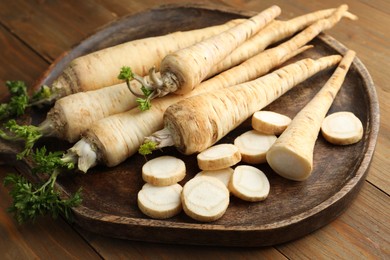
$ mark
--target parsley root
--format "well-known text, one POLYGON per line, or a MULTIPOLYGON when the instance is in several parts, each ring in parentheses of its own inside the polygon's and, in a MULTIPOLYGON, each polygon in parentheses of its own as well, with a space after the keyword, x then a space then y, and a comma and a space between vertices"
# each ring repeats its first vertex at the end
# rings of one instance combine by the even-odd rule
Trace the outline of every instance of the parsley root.
POLYGON ((274 171, 285 178, 298 181, 302 181, 306 179, 311 175, 313 168, 313 153, 315 144, 323 121, 335 97, 340 89, 351 64, 355 56, 355 51, 348 51, 331 77, 322 88, 315 96, 293 119, 287 128, 270 148, 267 153, 266 157, 268 163, 274 171))

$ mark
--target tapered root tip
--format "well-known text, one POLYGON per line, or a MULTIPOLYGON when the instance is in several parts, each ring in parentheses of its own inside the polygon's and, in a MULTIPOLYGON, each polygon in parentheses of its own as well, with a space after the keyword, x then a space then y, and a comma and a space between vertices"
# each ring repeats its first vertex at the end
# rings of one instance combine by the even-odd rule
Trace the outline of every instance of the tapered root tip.
POLYGON ((272 147, 267 153, 266 157, 267 161, 270 166, 276 173, 285 178, 296 181, 303 181, 307 179, 311 175, 312 169, 312 163, 305 158, 294 152, 290 150, 285 147, 272 147))

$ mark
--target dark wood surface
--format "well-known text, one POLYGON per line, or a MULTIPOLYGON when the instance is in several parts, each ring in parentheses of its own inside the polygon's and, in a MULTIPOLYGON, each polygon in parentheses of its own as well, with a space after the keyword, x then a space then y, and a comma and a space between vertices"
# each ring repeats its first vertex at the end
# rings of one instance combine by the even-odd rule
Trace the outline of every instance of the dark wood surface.
MULTIPOLYGON (((371 2, 351 1, 350 10, 361 18, 358 22, 341 24, 328 33, 345 45, 357 51, 359 57, 367 67, 373 77, 378 94, 382 112, 381 128, 379 140, 372 164, 362 188, 350 207, 339 217, 328 225, 305 237, 292 242, 272 247, 243 249, 231 248, 167 245, 127 241, 97 235, 77 226, 67 223, 62 220, 41 219, 32 225, 18 226, 6 210, 10 202, 7 190, 1 187, 0 238, 7 243, 0 243, 0 249, 6 257, 45 258, 61 255, 65 258, 72 257, 101 257, 105 258, 128 257, 150 258, 157 257, 232 257, 306 258, 321 257, 348 258, 352 256, 363 258, 371 257, 384 258, 389 255, 389 222, 387 160, 389 144, 389 122, 385 120, 389 109, 384 101, 389 95, 385 84, 389 78, 384 68, 388 61, 388 49, 385 26, 388 22, 387 3, 379 1, 371 2)), ((37 4, 21 1, 10 3, 0 3, 1 30, 0 47, 7 50, 0 53, 4 65, 0 69, 1 83, 9 79, 22 79, 31 85, 54 59, 105 24, 122 16, 135 13, 158 5, 152 1, 131 3, 119 1, 85 1, 81 3, 74 1, 63 2, 59 1, 41 2, 37 4)), ((317 9, 337 6, 336 1, 330 1, 325 4, 314 4, 309 1, 298 1, 294 4, 274 1, 282 7, 284 19, 317 9)), ((246 11, 261 10, 267 7, 266 3, 255 1, 213 1, 207 5, 246 11)), ((10 171, 15 170, 4 165, 1 169, 1 179, 10 171)), ((1 90, 3 94, 4 83, 1 90)))

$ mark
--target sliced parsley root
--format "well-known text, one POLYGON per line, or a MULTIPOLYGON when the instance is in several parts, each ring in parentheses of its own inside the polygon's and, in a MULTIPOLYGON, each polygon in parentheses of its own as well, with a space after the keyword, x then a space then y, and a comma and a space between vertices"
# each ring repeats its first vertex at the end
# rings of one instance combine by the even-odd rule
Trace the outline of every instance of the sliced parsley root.
POLYGON ((33 169, 33 173, 46 174, 48 179, 38 184, 32 184, 22 176, 15 174, 10 174, 5 177, 3 185, 11 187, 10 194, 13 199, 13 204, 8 210, 13 213, 16 219, 20 224, 29 221, 34 221, 37 217, 49 214, 54 218, 58 217, 59 214, 63 214, 66 219, 71 220, 71 208, 79 205, 82 201, 81 194, 81 190, 79 190, 69 198, 65 199, 61 198, 61 194, 55 187, 56 180, 62 169, 74 169, 74 163, 72 158, 61 158, 62 152, 47 153, 46 148, 44 147, 40 149, 37 149, 35 153, 32 153, 32 157, 37 166, 33 169))

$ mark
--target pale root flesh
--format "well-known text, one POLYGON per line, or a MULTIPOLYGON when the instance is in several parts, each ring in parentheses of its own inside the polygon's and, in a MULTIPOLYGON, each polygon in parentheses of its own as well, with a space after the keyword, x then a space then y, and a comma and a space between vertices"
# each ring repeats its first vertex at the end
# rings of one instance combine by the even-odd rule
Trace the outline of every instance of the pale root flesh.
POLYGON ((250 130, 246 132, 235 138, 234 144, 238 149, 241 155, 241 161, 251 164, 258 164, 266 162, 266 154, 268 150, 276 140, 278 138, 274 135, 263 134, 254 130, 250 130))
POLYGON ((145 163, 142 168, 142 177, 144 181, 151 184, 155 186, 167 186, 172 185, 184 179, 186 172, 186 168, 185 164, 182 160, 172 156, 161 156, 150 160, 145 163))
POLYGON ((341 59, 340 55, 334 55, 321 58, 317 60, 309 59, 304 59, 281 68, 255 80, 227 88, 191 97, 176 103, 167 108, 164 115, 164 122, 175 138, 175 146, 184 154, 192 154, 197 152, 201 152, 210 147, 227 134, 247 119, 255 112, 260 110, 278 98, 299 83, 314 75, 318 72, 337 64, 341 59))
POLYGON ((266 156, 268 163, 274 171, 285 178, 297 181, 302 181, 307 179, 311 174, 313 170, 313 158, 314 148, 320 129, 322 123, 334 99, 342 85, 351 64, 355 56, 355 51, 348 51, 333 74, 323 87, 305 107, 295 116, 290 124, 269 150, 266 156))
POLYGON ((121 82, 117 77, 122 66, 130 66, 134 72, 140 75, 147 75, 149 69, 154 66, 158 71, 162 59, 168 54, 191 45, 219 33, 224 31, 241 22, 243 20, 239 19, 230 21, 224 24, 205 28, 181 32, 175 32, 170 34, 131 41, 88 54, 74 59, 59 77, 52 85, 54 91, 58 93, 60 97, 79 92, 93 90, 117 84, 121 82))
POLYGON ((178 94, 182 94, 189 93, 205 79, 210 72, 211 68, 223 60, 234 50, 270 22, 281 13, 281 9, 277 6, 272 6, 264 11, 221 33, 206 39, 187 48, 181 49, 173 53, 166 56, 161 63, 161 73, 164 84, 164 92, 174 92, 178 94))
POLYGON ((266 175, 260 170, 252 166, 244 165, 240 165, 235 168, 233 174, 229 183, 229 188, 233 195, 243 200, 253 202, 258 201, 262 201, 266 199, 269 193, 270 189, 270 184, 268 179, 266 175))
POLYGON ((202 222, 207 222, 214 221, 222 217, 228 208, 230 193, 226 186, 220 181, 215 178, 206 176, 199 176, 201 177, 193 178, 184 185, 181 197, 183 210, 189 217, 202 222))
POLYGON ((322 123, 321 128, 321 132, 323 137, 329 142, 333 144, 340 145, 348 145, 353 144, 358 142, 362 139, 363 133, 363 127, 362 123, 359 118, 355 116, 352 112, 340 111, 326 116, 322 123))
POLYGON ((212 177, 217 179, 224 183, 227 188, 229 183, 229 182, 234 170, 232 168, 228 167, 229 168, 226 168, 218 170, 208 170, 202 171, 195 175, 195 177, 206 176, 212 177))
POLYGON ((197 156, 198 167, 202 170, 218 170, 230 167, 238 163, 241 159, 241 155, 238 148, 234 144, 219 144, 211 147, 201 152, 197 156))
POLYGON ((258 111, 253 114, 251 121, 252 128, 259 132, 264 134, 275 135, 280 135, 287 127, 290 124, 291 120, 288 116, 278 113, 271 111, 258 111))
POLYGON ((159 219, 166 219, 174 216, 180 213, 182 209, 181 198, 182 186, 178 184, 175 184, 167 186, 163 186, 159 187, 146 183, 138 193, 137 197, 137 201, 139 209, 146 215, 152 218, 159 219))

